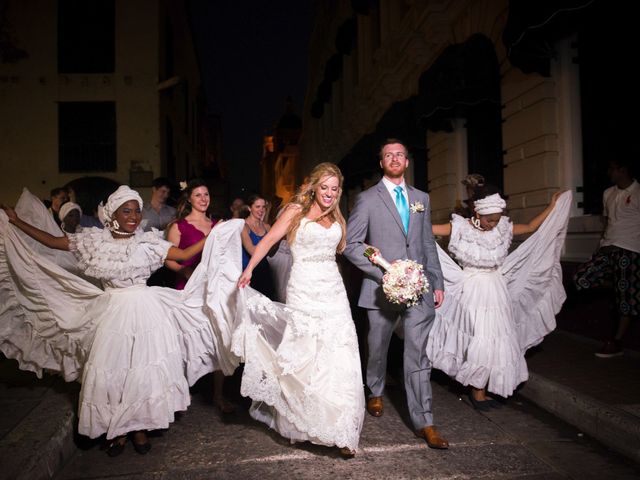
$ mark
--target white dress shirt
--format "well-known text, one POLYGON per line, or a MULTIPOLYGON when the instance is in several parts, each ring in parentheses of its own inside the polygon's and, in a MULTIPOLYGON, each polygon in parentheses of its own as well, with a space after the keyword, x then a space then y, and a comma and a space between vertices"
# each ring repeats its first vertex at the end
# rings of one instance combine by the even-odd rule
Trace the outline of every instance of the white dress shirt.
POLYGON ((607 226, 600 246, 615 246, 638 253, 640 253, 640 185, 635 179, 631 185, 624 189, 613 186, 604 191, 603 196, 603 201, 604 209, 603 214, 607 219, 607 226))
POLYGON ((392 198, 394 205, 396 205, 396 196, 395 187, 399 186, 402 187, 403 195, 408 205, 409 205, 409 201, 406 186, 404 180, 398 185, 395 184, 385 177, 382 178, 383 183, 389 192, 392 198))

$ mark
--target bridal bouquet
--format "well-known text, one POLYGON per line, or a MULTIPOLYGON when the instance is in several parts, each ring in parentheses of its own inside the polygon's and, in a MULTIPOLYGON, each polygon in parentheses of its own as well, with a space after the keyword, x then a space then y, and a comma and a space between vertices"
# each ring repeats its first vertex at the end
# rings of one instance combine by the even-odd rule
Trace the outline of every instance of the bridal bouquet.
POLYGON ((396 304, 403 304, 409 307, 417 303, 423 294, 429 290, 429 284, 422 265, 412 260, 397 260, 390 263, 381 256, 376 248, 369 247, 365 250, 364 254, 371 262, 380 266, 387 272, 383 275, 382 284, 384 293, 389 301, 396 304))

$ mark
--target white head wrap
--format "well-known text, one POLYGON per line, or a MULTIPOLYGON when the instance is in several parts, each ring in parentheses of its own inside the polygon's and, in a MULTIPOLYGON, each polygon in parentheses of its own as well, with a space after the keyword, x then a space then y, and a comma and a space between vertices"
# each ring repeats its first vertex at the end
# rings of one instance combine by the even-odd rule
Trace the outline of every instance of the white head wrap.
POLYGON ((108 197, 106 205, 100 204, 98 207, 98 217, 105 226, 109 228, 113 219, 113 216, 116 210, 122 205, 128 201, 135 200, 139 203, 141 209, 143 206, 143 201, 138 192, 125 185, 122 185, 113 193, 108 197))
POLYGON ((486 215, 498 213, 502 213, 506 206, 505 200, 501 198, 499 194, 495 193, 484 198, 474 201, 474 208, 475 212, 481 215, 486 215))
POLYGON ((80 206, 76 203, 70 201, 65 203, 60 207, 58 214, 58 216, 62 222, 67 215, 69 213, 73 210, 78 210, 81 216, 82 214, 82 210, 80 206))

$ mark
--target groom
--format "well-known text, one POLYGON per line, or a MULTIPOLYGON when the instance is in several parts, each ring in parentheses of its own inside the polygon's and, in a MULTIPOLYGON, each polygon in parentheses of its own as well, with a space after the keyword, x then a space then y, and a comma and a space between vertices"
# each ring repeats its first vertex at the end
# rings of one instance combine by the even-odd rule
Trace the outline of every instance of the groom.
POLYGON ((366 381, 371 393, 367 401, 367 412, 376 417, 383 416, 383 400, 388 348, 397 318, 401 317, 404 328, 404 381, 409 411, 416 435, 424 439, 430 448, 446 449, 449 445, 433 425, 430 377, 431 363, 426 354, 427 338, 435 318, 435 309, 442 304, 444 297, 444 283, 432 231, 428 194, 405 184, 404 174, 410 162, 406 146, 396 139, 389 139, 382 146, 380 153, 380 165, 383 171, 383 178, 378 184, 360 194, 350 215, 347 228, 347 245, 343 255, 364 272, 358 305, 366 309, 369 321, 367 370, 366 381), (363 256, 367 245, 377 247, 382 257, 391 262, 397 259, 411 259, 423 264, 431 288, 417 304, 409 308, 395 305, 386 300, 381 284, 384 271, 363 256))

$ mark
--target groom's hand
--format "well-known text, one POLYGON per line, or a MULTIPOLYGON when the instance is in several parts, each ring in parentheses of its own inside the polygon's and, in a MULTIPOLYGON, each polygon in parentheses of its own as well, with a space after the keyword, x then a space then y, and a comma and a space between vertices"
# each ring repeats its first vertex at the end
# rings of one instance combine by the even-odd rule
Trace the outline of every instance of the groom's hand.
POLYGON ((437 310, 442 304, 444 300, 444 291, 442 290, 434 290, 434 306, 437 310))

